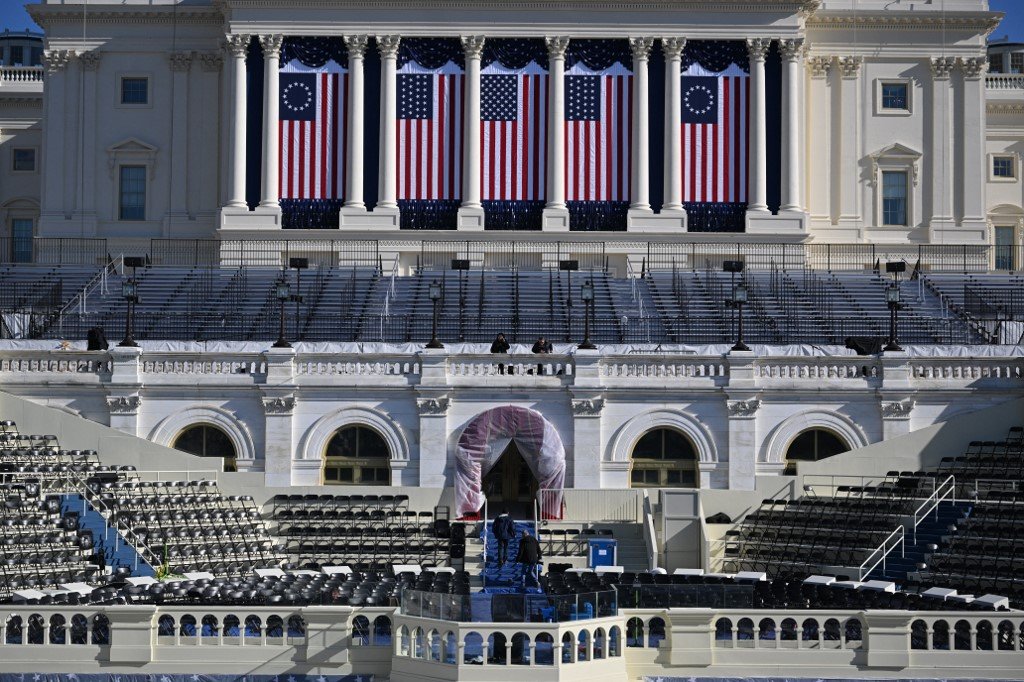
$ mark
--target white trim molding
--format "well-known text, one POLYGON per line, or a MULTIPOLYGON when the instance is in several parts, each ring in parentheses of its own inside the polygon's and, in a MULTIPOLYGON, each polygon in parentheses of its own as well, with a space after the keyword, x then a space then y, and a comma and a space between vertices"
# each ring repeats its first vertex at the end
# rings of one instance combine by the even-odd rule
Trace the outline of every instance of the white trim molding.
POLYGON ((297 453, 299 459, 322 462, 324 453, 328 444, 337 431, 347 426, 362 425, 373 429, 383 437, 388 447, 393 471, 396 462, 408 462, 411 458, 409 441, 401 426, 381 411, 367 407, 356 406, 339 409, 322 417, 313 424, 302 437, 297 453))
POLYGON ((794 438, 804 431, 819 428, 831 431, 844 440, 851 450, 869 445, 869 440, 861 428, 849 418, 837 412, 825 410, 809 410, 791 416, 783 421, 774 428, 765 440, 758 458, 758 464, 784 465, 786 451, 794 438))
POLYGON ((257 460, 257 453, 252 436, 247 426, 232 413, 222 408, 213 406, 193 406, 172 414, 159 422, 149 435, 148 439, 155 443, 173 448, 173 442, 182 431, 189 427, 202 424, 213 426, 222 430, 230 438, 236 453, 236 460, 257 460))
POLYGON ((612 462, 629 462, 634 447, 642 436, 653 429, 662 428, 669 428, 677 430, 687 436, 693 444, 698 456, 698 462, 702 464, 719 462, 718 454, 712 434, 697 417, 682 411, 659 409, 641 414, 631 419, 621 426, 611 440, 608 453, 612 462))

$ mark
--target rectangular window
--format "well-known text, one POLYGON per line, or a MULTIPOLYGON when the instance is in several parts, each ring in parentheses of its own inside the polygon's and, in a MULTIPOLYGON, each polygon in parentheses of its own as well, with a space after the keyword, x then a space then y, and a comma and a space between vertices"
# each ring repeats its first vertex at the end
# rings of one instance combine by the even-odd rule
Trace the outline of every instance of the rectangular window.
POLYGON ((1003 58, 1001 53, 989 55, 988 61, 989 63, 989 71, 992 73, 1002 73, 1003 58))
POLYGON ((36 169, 36 156, 35 149, 31 148, 14 148, 12 152, 12 170, 22 172, 34 172, 36 169))
POLYGON ((882 89, 882 108, 885 110, 896 110, 905 111, 909 110, 908 97, 908 84, 900 82, 895 82, 891 83, 883 83, 881 87, 882 89))
POLYGON ((20 46, 10 46, 10 65, 15 66, 24 65, 24 48, 20 46))
POLYGON ((1011 226, 995 226, 995 269, 1006 271, 1010 271, 1015 270, 1016 261, 1014 243, 1014 235, 1015 229, 1011 226))
POLYGON ((42 56, 43 52, 42 48, 36 47, 32 47, 31 52, 30 65, 34 66, 38 66, 42 65, 42 56))
POLYGON ((1014 156, 1010 155, 1002 155, 1000 156, 993 156, 993 161, 992 174, 994 178, 1005 178, 1012 179, 1016 177, 1015 160, 1014 156))
POLYGON ((33 243, 33 219, 12 219, 11 223, 12 241, 12 261, 20 263, 28 263, 32 262, 33 243))
POLYGON ((907 182, 908 176, 906 171, 883 171, 882 176, 883 202, 883 225, 906 226, 908 223, 908 191, 907 182))
POLYGON ((138 221, 145 220, 146 182, 146 166, 120 166, 120 192, 119 215, 120 220, 138 221))
POLYGON ((149 79, 145 77, 123 77, 121 80, 121 104, 136 105, 144 105, 149 103, 148 92, 148 85, 149 79))
POLYGON ((1010 72, 1016 74, 1024 73, 1024 53, 1011 53, 1010 58, 1010 72))

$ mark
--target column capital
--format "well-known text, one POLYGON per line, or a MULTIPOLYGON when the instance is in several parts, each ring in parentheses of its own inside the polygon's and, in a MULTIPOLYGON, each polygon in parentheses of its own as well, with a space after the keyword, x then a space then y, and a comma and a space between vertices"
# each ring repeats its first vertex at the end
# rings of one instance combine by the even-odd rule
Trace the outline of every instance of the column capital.
POLYGON ((377 35, 375 38, 378 52, 382 58, 396 58, 400 45, 401 37, 398 35, 377 35))
POLYGON ((467 58, 476 59, 481 58, 485 42, 485 37, 481 35, 460 36, 461 43, 467 58))
POLYGON ((838 64, 843 78, 848 79, 854 79, 859 76, 861 67, 863 63, 863 57, 859 56, 847 56, 838 58, 838 64))
POLYGON ((191 52, 173 52, 168 55, 171 72, 187 72, 190 68, 193 57, 191 52))
POLYGON ((952 57, 932 57, 930 61, 931 72, 934 80, 944 80, 949 79, 952 71, 956 64, 956 58, 952 57))
POLYGON ((43 51, 43 65, 47 74, 54 74, 63 70, 76 56, 75 50, 60 49, 56 50, 49 49, 43 51))
POLYGON ((780 53, 782 58, 788 61, 796 61, 802 56, 804 45, 804 41, 801 37, 794 39, 785 39, 780 41, 780 53))
POLYGON ((655 39, 648 37, 629 37, 629 44, 634 60, 639 60, 644 61, 648 60, 655 39))
POLYGON ((768 51, 772 42, 770 38, 747 38, 747 43, 748 53, 750 58, 755 61, 764 61, 768 51))
POLYGON ((252 37, 250 34, 230 34, 225 37, 223 45, 230 55, 236 58, 245 57, 247 53, 248 47, 252 37))
POLYGON ((343 39, 349 58, 357 58, 362 59, 365 55, 369 37, 368 35, 344 35, 343 39))
POLYGON ((960 65, 965 78, 970 79, 979 79, 988 72, 988 61, 986 57, 982 56, 974 57, 960 58, 960 65))
POLYGON ((661 37, 661 44, 663 53, 667 59, 680 59, 687 43, 687 39, 683 37, 661 37))
POLYGON ((204 53, 198 53, 197 56, 202 70, 208 72, 213 72, 218 71, 222 68, 223 62, 223 58, 221 54, 217 52, 208 52, 204 53))
POLYGON ((806 66, 810 73, 811 77, 816 79, 825 78, 832 66, 832 56, 819 56, 809 57, 806 61, 806 66))
POLYGON ((548 52, 550 58, 559 58, 564 59, 570 42, 570 38, 566 36, 546 36, 545 42, 548 52))
POLYGON ((259 36, 259 41, 264 53, 264 57, 279 57, 283 41, 283 34, 267 34, 259 36))
POLYGON ((102 54, 99 50, 91 50, 81 54, 79 58, 81 62, 83 70, 88 71, 95 71, 98 69, 102 54))

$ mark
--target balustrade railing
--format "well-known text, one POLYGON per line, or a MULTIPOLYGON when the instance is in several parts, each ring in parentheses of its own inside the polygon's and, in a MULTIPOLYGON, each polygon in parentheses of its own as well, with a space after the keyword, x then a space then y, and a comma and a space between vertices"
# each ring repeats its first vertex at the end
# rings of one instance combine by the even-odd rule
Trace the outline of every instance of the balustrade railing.
POLYGON ((9 83, 42 83, 44 79, 45 69, 41 66, 0 66, 0 87, 9 83))

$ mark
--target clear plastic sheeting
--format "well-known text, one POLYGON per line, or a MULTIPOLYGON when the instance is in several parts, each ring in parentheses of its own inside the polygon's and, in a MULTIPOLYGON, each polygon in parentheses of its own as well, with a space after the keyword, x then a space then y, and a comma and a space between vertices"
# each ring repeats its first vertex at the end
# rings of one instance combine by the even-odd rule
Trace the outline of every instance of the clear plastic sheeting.
MULTIPOLYGON (((553 425, 535 410, 511 405, 490 409, 476 416, 464 429, 459 439, 456 451, 456 474, 455 478, 456 510, 459 517, 478 512, 484 504, 485 498, 482 488, 482 478, 494 465, 510 442, 514 441, 531 471, 538 481, 540 489, 560 490, 564 487, 565 465, 565 451, 561 439, 553 425)), ((561 495, 550 495, 544 500, 545 508, 541 510, 545 518, 555 518, 560 515, 561 495)))

